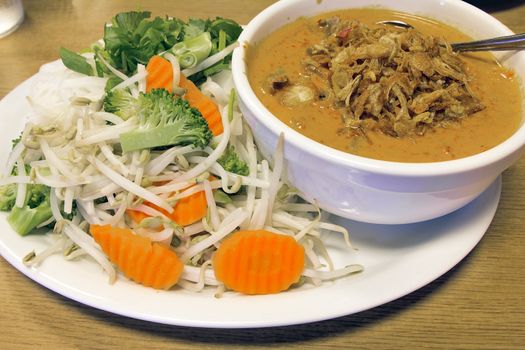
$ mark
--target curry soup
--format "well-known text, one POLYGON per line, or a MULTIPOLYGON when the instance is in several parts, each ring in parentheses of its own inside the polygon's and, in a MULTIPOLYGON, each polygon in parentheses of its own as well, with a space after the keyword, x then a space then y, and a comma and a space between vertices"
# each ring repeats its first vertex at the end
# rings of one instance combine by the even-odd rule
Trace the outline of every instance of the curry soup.
POLYGON ((505 140, 520 126, 522 119, 522 97, 520 87, 513 73, 501 67, 490 53, 463 53, 459 55, 464 64, 465 73, 468 77, 468 89, 483 105, 483 109, 452 123, 444 123, 423 133, 398 136, 379 131, 367 131, 361 134, 346 131, 341 108, 316 96, 307 103, 296 103, 292 105, 283 103, 283 94, 272 90, 268 83, 268 77, 283 71, 292 82, 317 74, 304 68, 304 59, 307 51, 325 38, 325 32, 320 29, 320 23, 336 15, 342 20, 356 20, 372 28, 378 27, 377 22, 385 20, 400 20, 410 23, 422 34, 442 38, 449 42, 471 40, 468 36, 451 27, 433 20, 392 11, 375 9, 354 9, 327 13, 311 18, 302 18, 277 30, 248 49, 247 64, 249 81, 257 96, 271 112, 286 124, 309 138, 326 145, 346 152, 366 157, 384 160, 406 162, 432 162, 449 160, 469 156, 490 149, 505 140))

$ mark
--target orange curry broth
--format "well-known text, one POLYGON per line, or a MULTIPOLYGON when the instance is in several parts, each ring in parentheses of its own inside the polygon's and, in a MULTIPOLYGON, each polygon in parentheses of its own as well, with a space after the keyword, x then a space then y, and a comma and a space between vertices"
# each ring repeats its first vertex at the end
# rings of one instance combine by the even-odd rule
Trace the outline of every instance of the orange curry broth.
POLYGON ((387 10, 371 9, 353 9, 328 13, 309 18, 302 18, 277 30, 260 42, 248 48, 248 78, 257 96, 270 111, 286 124, 306 136, 320 143, 349 153, 376 159, 404 162, 431 162, 442 161, 465 157, 482 152, 499 144, 513 134, 522 122, 522 94, 516 76, 499 65, 493 55, 486 53, 464 53, 460 55, 466 64, 467 73, 471 79, 470 86, 472 90, 485 106, 485 109, 445 128, 439 127, 428 131, 422 136, 415 135, 402 138, 391 137, 378 132, 367 132, 367 138, 346 135, 336 132, 344 125, 340 113, 329 105, 320 101, 298 106, 292 108, 282 105, 277 97, 265 90, 267 78, 281 67, 291 79, 306 73, 301 63, 307 48, 321 41, 324 36, 323 31, 318 29, 317 22, 320 18, 326 18, 336 15, 344 19, 357 19, 368 26, 382 20, 402 20, 411 24, 424 34, 443 37, 450 42, 471 40, 468 36, 449 26, 430 19, 387 10))

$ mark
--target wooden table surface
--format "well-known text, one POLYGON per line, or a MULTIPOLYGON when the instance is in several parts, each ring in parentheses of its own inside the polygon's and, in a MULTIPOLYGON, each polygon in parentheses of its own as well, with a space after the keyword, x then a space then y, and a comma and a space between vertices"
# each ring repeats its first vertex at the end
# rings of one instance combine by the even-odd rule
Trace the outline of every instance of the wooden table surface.
MULTIPOLYGON (((161 325, 123 317, 88 307, 65 298, 33 282, 0 258, 0 349, 36 348, 71 349, 111 348, 192 349, 237 349, 265 347, 305 349, 348 348, 425 348, 498 349, 525 348, 525 158, 504 172, 501 201, 493 222, 480 243, 463 261, 445 275, 419 290, 397 300, 364 312, 318 323, 295 326, 260 329, 232 330, 200 329, 161 325)), ((118 12, 125 10, 146 9, 157 15, 167 14, 181 18, 219 16, 232 18, 245 24, 258 12, 274 1, 267 0, 247 1, 222 0, 190 1, 99 1, 78 0, 34 1, 24 0, 26 20, 16 32, 0 41, 0 98, 37 71, 41 64, 57 59, 60 46, 79 51, 101 36, 103 24, 118 12)), ((516 32, 525 32, 525 4, 521 1, 500 1, 500 5, 477 3, 481 7, 490 12, 516 32)))

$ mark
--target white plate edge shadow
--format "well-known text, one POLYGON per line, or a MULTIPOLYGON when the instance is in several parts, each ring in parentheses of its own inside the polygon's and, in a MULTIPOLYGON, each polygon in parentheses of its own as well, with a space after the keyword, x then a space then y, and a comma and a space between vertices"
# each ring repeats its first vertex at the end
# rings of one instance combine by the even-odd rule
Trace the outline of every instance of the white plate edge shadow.
MULTIPOLYGON (((120 315, 147 321, 182 326, 220 328, 247 328, 281 326, 315 322, 347 315, 369 309, 397 299, 426 285, 447 272, 465 257, 476 245, 486 232, 497 209, 501 190, 501 176, 481 195, 465 207, 442 218, 416 224, 390 226, 366 224, 335 218, 338 223, 349 226, 353 241, 360 250, 347 256, 335 251, 336 263, 344 264, 356 262, 364 264, 365 269, 363 273, 333 282, 329 282, 320 287, 295 289, 281 294, 260 296, 243 296, 230 293, 219 299, 213 297, 213 291, 199 294, 177 291, 160 292, 134 284, 121 276, 115 285, 109 285, 101 269, 92 261, 67 262, 59 256, 53 256, 37 268, 27 268, 22 262, 23 256, 35 247, 42 249, 46 244, 46 238, 41 236, 20 237, 10 229, 4 217, 0 217, 0 254, 14 267, 37 283, 66 297, 86 305, 120 315), (408 241, 390 241, 396 235, 408 241)), ((33 76, 18 86, 0 101, 0 113, 3 122, 16 111, 27 111, 25 100, 33 76)), ((16 135, 16 122, 0 130, 4 144, 11 143, 6 138, 16 135)), ((341 242, 332 235, 328 237, 328 241, 341 242)))

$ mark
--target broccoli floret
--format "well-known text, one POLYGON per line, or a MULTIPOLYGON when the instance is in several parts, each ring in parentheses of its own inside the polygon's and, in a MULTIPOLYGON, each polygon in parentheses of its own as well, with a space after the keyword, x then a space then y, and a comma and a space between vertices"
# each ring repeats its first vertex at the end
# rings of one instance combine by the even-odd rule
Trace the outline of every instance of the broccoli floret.
POLYGON ((52 217, 52 213, 49 199, 50 193, 50 188, 47 186, 39 184, 31 184, 27 186, 26 200, 23 207, 19 207, 13 206, 7 220, 13 229, 18 233, 23 236, 29 233, 40 224, 46 221, 52 217))
MULTIPOLYGON (((16 201, 17 191, 17 184, 8 184, 0 186, 0 211, 10 211, 13 207, 16 201)), ((10 174, 14 176, 18 175, 18 169, 15 165, 10 174)), ((31 171, 31 167, 29 164, 25 164, 25 168, 26 174, 31 171)), ((21 137, 12 140, 13 144, 13 148, 21 139, 21 137)), ((30 193, 32 185, 27 185, 27 193, 30 193)))
POLYGON ((141 93, 138 99, 139 110, 138 114, 139 118, 139 124, 137 129, 121 134, 120 139, 122 150, 126 152, 147 148, 152 148, 171 145, 191 145, 202 148, 208 145, 213 136, 206 121, 198 110, 190 107, 189 103, 185 100, 178 98, 171 93, 164 89, 155 89, 147 93, 141 93))
POLYGON ((236 152, 234 145, 230 145, 226 149, 223 155, 218 159, 218 163, 227 171, 240 175, 246 176, 249 174, 249 170, 248 166, 239 156, 236 152))
POLYGON ((13 207, 15 203, 16 199, 17 191, 17 185, 15 184, 6 184, 8 185, 4 185, 0 186, 0 210, 3 211, 10 211, 13 207))
POLYGON ((30 208, 34 208, 38 206, 43 202, 48 201, 49 196, 50 192, 50 187, 42 184, 29 184, 28 187, 26 199, 26 203, 30 208))
MULTIPOLYGON (((25 197, 23 207, 15 207, 17 192, 17 184, 0 185, 0 211, 10 211, 7 220, 15 231, 22 235, 26 235, 39 225, 52 217, 52 213, 49 200, 51 188, 42 184, 27 184, 25 197)), ((72 211, 69 215, 61 210, 65 219, 71 220, 76 214, 77 208, 74 201, 72 211)), ((31 173, 31 166, 26 163, 26 173, 31 173)), ((16 176, 18 172, 15 166, 11 174, 16 176)), ((51 228, 54 223, 47 226, 51 228)))
MULTIPOLYGON (((49 187, 39 184, 28 184, 26 190, 26 205, 32 208, 39 206, 42 202, 46 201, 49 194, 49 187)), ((0 211, 11 211, 13 208, 16 201, 17 191, 17 184, 7 184, 9 185, 0 186, 0 211)))
POLYGON ((132 96, 130 92, 126 89, 119 89, 117 90, 108 91, 104 99, 103 103, 103 107, 104 111, 115 114, 125 120, 129 119, 132 116, 137 114, 139 110, 139 103, 138 99, 132 96))

